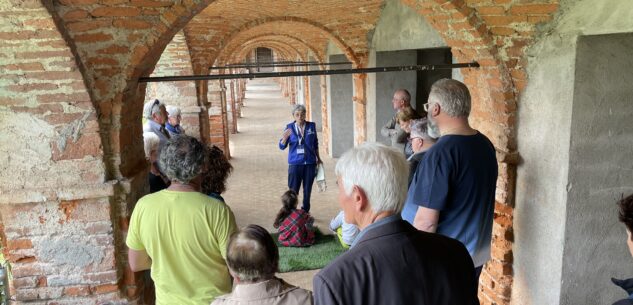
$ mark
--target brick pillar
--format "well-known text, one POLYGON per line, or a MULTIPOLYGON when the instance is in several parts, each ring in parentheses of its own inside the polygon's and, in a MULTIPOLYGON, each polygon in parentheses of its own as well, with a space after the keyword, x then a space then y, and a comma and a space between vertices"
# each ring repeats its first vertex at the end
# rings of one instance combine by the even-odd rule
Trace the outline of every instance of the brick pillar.
POLYGON ((354 109, 354 145, 358 145, 364 143, 367 137, 367 129, 366 106, 366 97, 367 87, 366 89, 367 81, 366 83, 367 74, 353 74, 353 85, 354 91, 353 95, 354 109))
POLYGON ((321 75, 320 78, 321 101, 322 121, 323 148, 325 148, 325 152, 329 154, 331 153, 329 147, 330 147, 329 142, 330 141, 329 136, 330 132, 329 131, 329 124, 328 115, 327 100, 328 92, 326 75, 321 75))
POLYGON ((210 106, 208 110, 209 123, 210 127, 210 142, 215 145, 221 148, 229 156, 228 135, 225 131, 227 125, 225 95, 224 89, 220 81, 209 81, 208 84, 207 98, 209 102, 210 106))
POLYGON ((290 77, 288 83, 290 99, 290 103, 294 106, 297 102, 296 97, 296 77, 290 77))
POLYGON ((237 105, 235 91, 235 81, 231 80, 229 85, 230 89, 230 94, 229 98, 230 106, 230 118, 231 124, 229 125, 231 134, 234 134, 238 132, 237 127, 238 108, 237 105))
POLYGON ((303 78, 303 89, 305 106, 307 111, 307 119, 311 121, 312 119, 311 103, 310 94, 310 90, 309 77, 305 76, 303 78))

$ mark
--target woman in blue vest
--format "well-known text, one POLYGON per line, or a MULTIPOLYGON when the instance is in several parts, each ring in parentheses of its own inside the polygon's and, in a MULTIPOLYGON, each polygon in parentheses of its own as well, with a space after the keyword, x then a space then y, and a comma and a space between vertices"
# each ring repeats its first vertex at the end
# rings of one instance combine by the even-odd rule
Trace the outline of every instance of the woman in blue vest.
POLYGON ((319 154, 316 127, 315 123, 306 121, 306 108, 302 105, 295 105, 292 112, 295 121, 286 125, 285 129, 279 142, 279 148, 282 150, 289 146, 288 161, 289 165, 288 176, 288 187, 298 193, 302 183, 303 185, 303 202, 302 209, 309 212, 310 208, 310 198, 312 186, 316 175, 316 165, 322 163, 319 154))

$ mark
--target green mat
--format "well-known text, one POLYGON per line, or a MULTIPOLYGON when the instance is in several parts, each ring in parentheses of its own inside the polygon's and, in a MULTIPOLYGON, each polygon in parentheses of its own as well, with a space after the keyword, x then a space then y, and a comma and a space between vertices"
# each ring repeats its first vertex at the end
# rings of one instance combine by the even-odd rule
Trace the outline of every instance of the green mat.
POLYGON ((340 244, 337 237, 333 235, 325 235, 317 229, 315 232, 315 244, 309 247, 285 247, 280 245, 277 239, 278 233, 271 234, 278 246, 280 259, 279 264, 279 272, 281 273, 305 270, 321 269, 346 250, 340 244))

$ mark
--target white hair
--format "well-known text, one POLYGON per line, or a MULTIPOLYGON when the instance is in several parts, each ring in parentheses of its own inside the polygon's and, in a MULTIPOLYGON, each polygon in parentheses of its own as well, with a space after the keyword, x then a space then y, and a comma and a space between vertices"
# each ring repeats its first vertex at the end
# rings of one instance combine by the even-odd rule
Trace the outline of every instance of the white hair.
POLYGON ((437 103, 441 106, 442 111, 451 117, 468 117, 471 109, 471 97, 468 89, 465 84, 459 81, 451 79, 440 79, 432 85, 429 95, 429 102, 433 101, 437 103))
POLYGON ((150 158, 151 152, 157 150, 160 142, 160 138, 153 132, 144 132, 143 134, 144 146, 145 157, 149 160, 150 158))
POLYGON ((165 106, 165 104, 157 99, 154 99, 154 100, 147 102, 144 104, 143 113, 143 117, 149 120, 151 120, 153 115, 157 113, 160 113, 160 106, 165 106))
POLYGON ((179 107, 171 105, 167 106, 166 105, 166 109, 168 113, 168 117, 176 117, 180 115, 181 115, 181 110, 179 107))
POLYGON ((300 111, 305 114, 307 111, 305 106, 301 104, 297 104, 293 107, 291 115, 292 114, 293 115, 296 113, 294 112, 300 111))
POLYGON ((343 154, 337 163, 335 171, 337 176, 341 178, 345 192, 349 196, 352 192, 354 186, 357 186, 363 190, 367 197, 373 212, 377 213, 385 211, 390 211, 398 214, 402 209, 407 193, 407 189, 408 185, 407 181, 409 168, 402 152, 382 144, 368 142, 360 145, 350 150, 343 154))

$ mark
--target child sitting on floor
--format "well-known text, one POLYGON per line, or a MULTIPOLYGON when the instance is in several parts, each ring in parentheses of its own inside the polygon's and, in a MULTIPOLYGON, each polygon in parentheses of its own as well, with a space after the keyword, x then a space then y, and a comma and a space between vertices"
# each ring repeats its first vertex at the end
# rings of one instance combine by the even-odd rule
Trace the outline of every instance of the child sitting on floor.
POLYGON ((349 249, 359 232, 359 230, 356 225, 345 222, 344 213, 343 211, 340 211, 335 218, 332 219, 330 223, 330 229, 337 234, 339 240, 341 244, 345 249, 349 249))
POLYGON ((287 190, 281 198, 283 206, 278 213, 273 226, 279 230, 278 240, 281 245, 289 247, 301 247, 314 245, 315 240, 315 235, 312 229, 312 227, 314 220, 309 213, 301 209, 297 209, 298 200, 297 193, 292 190, 287 190))

